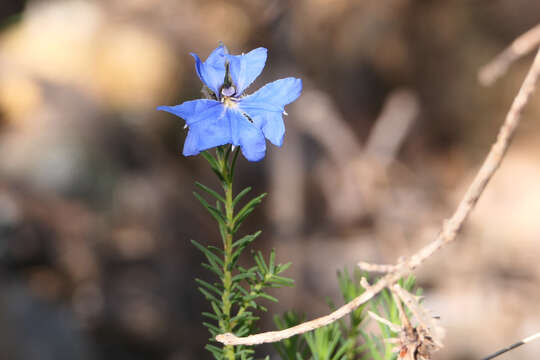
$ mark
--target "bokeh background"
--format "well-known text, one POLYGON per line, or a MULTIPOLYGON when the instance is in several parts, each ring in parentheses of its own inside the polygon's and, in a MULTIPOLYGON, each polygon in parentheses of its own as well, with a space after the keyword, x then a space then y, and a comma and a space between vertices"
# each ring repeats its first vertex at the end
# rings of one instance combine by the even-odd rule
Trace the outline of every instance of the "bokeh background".
MULTIPOLYGON (((533 57, 529 56, 514 64, 508 74, 489 89, 478 85, 477 71, 517 36, 540 22, 540 2, 533 0, 418 1, 412 0, 251 0, 229 1, 197 0, 5 0, 0 3, 0 351, 2 359, 16 360, 209 359, 203 347, 209 335, 200 323, 206 306, 194 283, 194 277, 211 278, 198 265, 203 259, 187 240, 217 244, 218 234, 213 223, 191 194, 195 180, 214 186, 218 185, 201 157, 185 158, 179 154, 185 137, 182 120, 154 110, 157 105, 172 105, 200 96, 200 86, 189 51, 206 57, 221 39, 234 54, 260 46, 270 49, 267 67, 250 91, 269 81, 292 75, 304 80, 304 95, 288 108, 286 144, 280 149, 271 146, 263 163, 240 162, 236 188, 249 185, 270 195, 245 226, 243 231, 265 230, 255 249, 276 249, 280 262, 294 262, 287 274, 296 279, 296 287, 275 292, 282 302, 262 318, 261 329, 272 330, 271 315, 291 308, 304 311, 309 319, 327 313, 327 297, 340 304, 335 273, 360 261, 392 263, 401 255, 408 255, 432 239, 457 202, 484 157, 533 57)), ((436 255, 417 274, 429 307, 440 316, 447 332, 445 348, 436 355, 440 359, 476 359, 540 329, 540 141, 540 95, 536 95, 529 105, 511 150, 457 242, 436 255)), ((540 352, 540 345, 529 344, 512 353, 512 359, 534 359, 540 352)), ((260 355, 273 351, 269 346, 257 348, 260 355)))

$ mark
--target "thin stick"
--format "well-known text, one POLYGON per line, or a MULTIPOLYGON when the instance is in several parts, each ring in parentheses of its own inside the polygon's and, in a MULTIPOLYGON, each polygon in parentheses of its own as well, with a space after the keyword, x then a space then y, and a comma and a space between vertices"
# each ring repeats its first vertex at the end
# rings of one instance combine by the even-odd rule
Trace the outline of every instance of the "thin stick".
POLYGON ((537 333, 522 340, 511 345, 492 354, 482 359, 483 360, 489 360, 494 358, 518 347, 536 339, 540 338, 540 332, 537 333))
POLYGON ((387 326, 394 332, 400 332, 402 329, 402 327, 396 324, 395 324, 384 318, 383 318, 376 314, 371 311, 368 311, 368 315, 375 320, 386 325, 387 326))
POLYGON ((535 50, 540 44, 540 23, 513 41, 512 44, 496 57, 489 63, 480 69, 478 76, 479 81, 482 85, 487 86, 491 85, 500 77, 505 74, 509 66, 515 61, 521 57, 535 50))
POLYGON ((390 289, 394 302, 395 303, 398 310, 399 315, 401 323, 403 328, 409 329, 413 327, 412 326, 409 319, 406 314, 402 304, 401 300, 397 294, 393 287, 390 288, 390 289))
POLYGON ((368 301, 386 287, 391 285, 411 272, 438 250, 454 240, 492 177, 500 165, 509 146, 513 135, 518 125, 524 108, 534 91, 540 75, 540 50, 513 102, 504 122, 499 131, 498 136, 477 174, 451 218, 445 222, 440 233, 435 240, 424 247, 406 261, 398 265, 395 271, 387 274, 376 283, 359 296, 328 315, 279 331, 273 331, 242 337, 238 337, 229 333, 216 336, 216 340, 227 345, 253 345, 278 341, 325 326, 345 316, 361 305, 368 301))
POLYGON ((361 270, 369 272, 388 273, 395 271, 398 266, 397 265, 383 264, 374 264, 361 261, 356 265, 361 269, 361 270))

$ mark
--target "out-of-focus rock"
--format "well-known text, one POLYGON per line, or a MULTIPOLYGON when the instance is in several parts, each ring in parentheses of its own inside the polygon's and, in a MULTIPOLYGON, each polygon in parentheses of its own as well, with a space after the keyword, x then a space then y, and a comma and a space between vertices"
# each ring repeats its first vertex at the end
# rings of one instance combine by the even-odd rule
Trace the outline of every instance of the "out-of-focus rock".
POLYGON ((74 86, 120 111, 131 113, 151 109, 165 96, 165 92, 173 87, 171 81, 179 83, 181 72, 174 71, 181 66, 165 42, 157 36, 135 24, 113 22, 109 20, 105 9, 96 3, 85 1, 71 1, 58 0, 39 3, 31 3, 21 22, 11 27, 0 39, 0 49, 3 72, 10 73, 17 71, 19 78, 0 76, 0 103, 6 103, 14 116, 25 114, 25 108, 35 106, 37 93, 35 81, 41 79, 74 86), (14 92, 25 96, 19 98, 14 96, 14 92))
POLYGON ((0 292, 0 314, 2 321, 0 321, 0 346, 2 350, 3 358, 13 360, 86 360, 95 359, 95 352, 91 345, 81 334, 78 328, 76 320, 68 310, 42 302, 33 298, 26 288, 19 286, 3 286, 0 292))

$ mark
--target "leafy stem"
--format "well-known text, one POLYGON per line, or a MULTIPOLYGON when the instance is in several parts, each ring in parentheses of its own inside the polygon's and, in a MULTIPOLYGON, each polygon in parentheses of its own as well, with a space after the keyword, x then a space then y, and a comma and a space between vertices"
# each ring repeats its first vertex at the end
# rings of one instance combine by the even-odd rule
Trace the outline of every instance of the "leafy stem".
MULTIPOLYGON (((259 319, 251 310, 266 311, 265 307, 257 303, 256 299, 264 299, 276 302, 275 298, 265 292, 265 288, 273 288, 292 285, 292 280, 278 275, 287 269, 290 264, 275 264, 275 252, 271 252, 269 260, 265 261, 261 252, 253 253, 256 266, 247 269, 238 265, 240 254, 260 235, 260 231, 247 235, 235 240, 236 233, 244 220, 261 202, 266 194, 259 195, 249 200, 235 211, 239 203, 249 192, 250 188, 244 189, 234 197, 233 190, 234 169, 240 149, 234 150, 231 145, 217 147, 215 156, 206 151, 202 153, 221 183, 223 193, 217 192, 200 183, 196 183, 197 187, 215 199, 215 206, 198 193, 193 194, 217 222, 222 240, 222 249, 212 246, 204 246, 193 240, 191 241, 205 256, 208 262, 201 264, 219 278, 218 282, 211 283, 196 278, 200 291, 210 303, 213 313, 207 312, 202 314, 212 322, 203 322, 214 338, 217 334, 232 333, 240 336, 249 334, 253 329, 255 321, 259 319)), ((205 347, 219 360, 252 360, 253 349, 243 346, 227 346, 219 347, 211 343, 205 347)))
MULTIPOLYGON (((233 282, 232 277, 233 246, 234 226, 233 186, 233 168, 235 164, 235 160, 238 154, 238 148, 233 156, 233 161, 229 162, 229 157, 232 149, 229 145, 226 150, 221 147, 217 148, 217 159, 221 166, 222 184, 225 195, 224 201, 225 211, 225 232, 222 232, 223 247, 224 251, 223 272, 223 291, 221 299, 222 303, 222 310, 223 317, 220 328, 224 332, 232 332, 234 325, 231 319, 231 312, 232 304, 231 299, 233 282)), ((224 350, 224 354, 227 359, 231 360, 235 360, 235 352, 233 346, 225 346, 224 350)))

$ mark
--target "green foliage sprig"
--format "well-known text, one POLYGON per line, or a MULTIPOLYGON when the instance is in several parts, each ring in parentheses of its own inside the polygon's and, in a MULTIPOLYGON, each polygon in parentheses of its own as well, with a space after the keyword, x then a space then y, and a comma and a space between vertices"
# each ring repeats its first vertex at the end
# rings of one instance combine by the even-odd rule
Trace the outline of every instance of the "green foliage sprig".
POLYGON ((223 195, 201 183, 196 183, 199 189, 214 199, 215 205, 206 200, 200 193, 194 192, 196 198, 217 222, 222 240, 222 248, 204 245, 192 240, 193 245, 205 255, 207 261, 201 265, 218 277, 216 282, 209 282, 196 278, 200 291, 209 303, 212 311, 202 313, 208 320, 203 323, 208 329, 212 337, 206 347, 216 359, 232 360, 237 359, 247 360, 253 358, 253 350, 245 346, 218 346, 214 339, 216 335, 230 332, 240 336, 248 335, 253 331, 260 312, 268 310, 258 302, 264 300, 277 302, 276 298, 267 293, 267 289, 293 285, 293 280, 281 275, 291 264, 277 264, 273 249, 267 260, 260 251, 252 253, 254 266, 246 268, 239 265, 239 260, 244 251, 261 234, 261 230, 236 239, 237 232, 245 219, 262 201, 266 194, 259 195, 249 200, 240 208, 241 202, 251 189, 248 187, 233 196, 233 186, 234 170, 239 151, 234 151, 231 145, 217 147, 215 156, 206 151, 202 153, 221 183, 223 195))
MULTIPOLYGON (((369 360, 394 360, 398 357, 392 350, 394 346, 384 340, 398 336, 386 325, 379 322, 380 332, 376 334, 365 331, 365 327, 369 320, 366 313, 366 307, 381 317, 387 318, 390 322, 400 325, 399 310, 389 290, 385 289, 376 298, 352 311, 347 319, 341 319, 331 324, 303 334, 286 339, 274 345, 281 358, 287 360, 352 360, 356 359, 369 360)), ((351 274, 346 270, 337 274, 341 294, 344 301, 349 302, 362 294, 365 290, 360 284, 360 279, 369 275, 358 270, 351 274)), ((304 316, 293 311, 288 311, 282 315, 273 317, 276 327, 280 330, 303 323, 304 316)), ((398 282, 405 290, 410 291, 415 287, 415 278, 411 276, 398 282)), ((330 303, 330 307, 335 308, 334 304, 330 303)), ((420 290, 416 290, 418 295, 420 290)))

